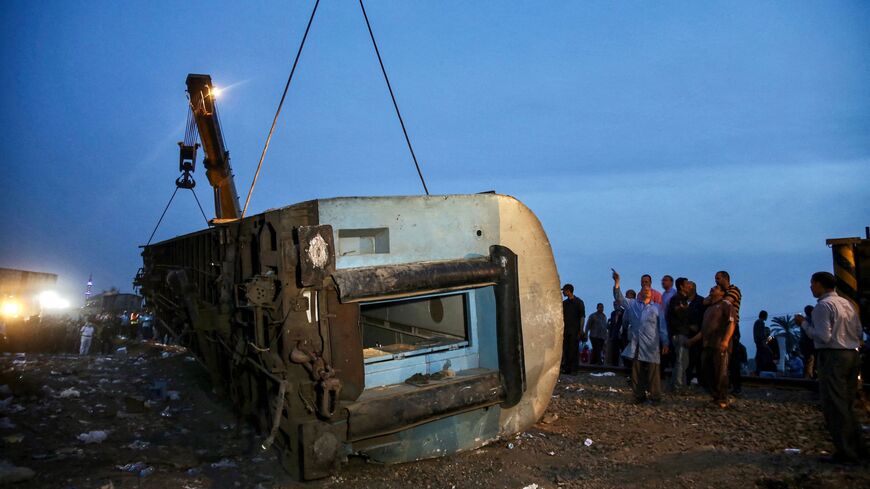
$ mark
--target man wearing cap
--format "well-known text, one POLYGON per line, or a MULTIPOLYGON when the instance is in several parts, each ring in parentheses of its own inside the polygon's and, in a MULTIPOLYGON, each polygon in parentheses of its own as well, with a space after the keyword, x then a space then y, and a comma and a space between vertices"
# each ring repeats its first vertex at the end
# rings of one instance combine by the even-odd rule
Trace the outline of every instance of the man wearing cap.
POLYGON ((574 288, 572 284, 568 283, 562 287, 562 293, 565 297, 563 304, 563 318, 564 322, 563 343, 562 372, 574 376, 577 372, 579 364, 579 346, 580 334, 583 329, 583 325, 585 321, 585 305, 583 301, 574 295, 574 288))

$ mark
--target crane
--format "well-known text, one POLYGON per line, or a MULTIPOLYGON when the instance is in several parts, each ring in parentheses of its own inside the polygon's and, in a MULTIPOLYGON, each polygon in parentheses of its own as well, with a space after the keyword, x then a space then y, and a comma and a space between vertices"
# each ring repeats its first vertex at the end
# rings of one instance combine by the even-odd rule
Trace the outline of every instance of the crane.
POLYGON ((186 81, 190 109, 187 128, 184 141, 178 143, 180 148, 179 167, 182 174, 176 181, 177 187, 191 189, 196 185, 191 175, 195 168, 196 152, 200 145, 196 141, 197 131, 205 156, 203 163, 206 169, 206 175, 214 192, 215 220, 232 220, 241 218, 241 213, 229 156, 225 143, 215 103, 216 92, 209 74, 188 74, 186 81))

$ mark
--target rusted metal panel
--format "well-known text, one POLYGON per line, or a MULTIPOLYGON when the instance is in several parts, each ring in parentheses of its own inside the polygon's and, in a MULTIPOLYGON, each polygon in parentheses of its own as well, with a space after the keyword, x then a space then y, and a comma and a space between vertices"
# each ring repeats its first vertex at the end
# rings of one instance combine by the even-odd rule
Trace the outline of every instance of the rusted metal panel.
POLYGON ((354 401, 359 397, 365 387, 365 382, 361 333, 359 322, 359 304, 343 304, 339 302, 337 293, 334 288, 328 288, 326 292, 330 340, 331 362, 337 373, 338 379, 342 382, 341 399, 345 401, 354 401))
POLYGON ((466 287, 488 285, 495 283, 501 275, 501 268, 485 258, 475 259, 417 263, 387 266, 355 268, 335 271, 333 277, 339 289, 342 302, 357 301, 374 298, 397 297, 423 291, 431 291, 446 290, 457 287, 466 287))
POLYGON ((429 385, 419 386, 401 385, 382 389, 378 394, 358 401, 348 407, 348 437, 351 441, 398 431, 421 422, 473 408, 496 404, 502 401, 504 392, 497 372, 487 372, 482 374, 459 377, 441 381, 429 385))

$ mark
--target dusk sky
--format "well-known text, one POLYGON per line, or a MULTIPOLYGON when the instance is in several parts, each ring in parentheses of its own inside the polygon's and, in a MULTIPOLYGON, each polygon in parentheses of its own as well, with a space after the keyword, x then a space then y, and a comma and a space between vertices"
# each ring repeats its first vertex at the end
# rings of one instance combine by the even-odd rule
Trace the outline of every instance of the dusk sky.
MULTIPOLYGON (((651 273, 657 286, 662 275, 688 276, 706 293, 717 270, 726 269, 744 293, 742 330, 746 336, 759 309, 790 314, 813 302, 808 287, 811 272, 833 269, 825 238, 862 236, 870 220, 870 2, 564 2, 368 1, 366 7, 423 172, 432 194, 472 193, 491 190, 517 197, 538 215, 551 240, 562 282, 573 282, 590 312, 599 301, 611 308, 610 267, 622 272, 626 286, 638 286, 641 273, 651 273)), ((45 2, 1 2, 0 141, 0 197, 5 214, 0 223, 0 267, 59 273, 59 290, 80 305, 89 273, 98 291, 114 286, 127 292, 141 261, 139 254, 173 191, 187 108, 184 82, 188 73, 207 73, 226 90, 217 103, 242 202, 248 189, 313 1, 281 2, 45 2)), ((356 1, 323 1, 320 6, 253 197, 250 214, 315 198, 423 193, 356 1)), ((205 224, 191 194, 183 190, 168 211, 154 241, 201 229, 205 224)), ((212 218, 211 192, 199 165, 197 193, 212 218)))

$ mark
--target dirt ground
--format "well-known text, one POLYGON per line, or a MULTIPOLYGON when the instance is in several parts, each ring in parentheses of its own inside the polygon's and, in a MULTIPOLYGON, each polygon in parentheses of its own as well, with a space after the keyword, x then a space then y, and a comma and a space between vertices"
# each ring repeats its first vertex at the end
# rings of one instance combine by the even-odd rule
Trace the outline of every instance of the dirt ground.
POLYGON ((814 394, 808 391, 748 387, 732 408, 723 411, 710 408, 703 392, 668 397, 658 406, 632 404, 627 381, 622 375, 561 377, 544 420, 529 430, 483 448, 454 456, 393 466, 374 465, 353 457, 338 475, 304 484, 292 481, 278 464, 274 453, 258 449, 263 437, 237 422, 228 403, 212 394, 206 372, 184 350, 169 346, 141 344, 131 346, 128 355, 108 357, 36 354, 5 354, 0 357, 0 435, 2 439, 1 474, 26 478, 9 486, 17 488, 319 488, 360 487, 399 488, 509 488, 516 489, 641 487, 645 489, 710 487, 815 488, 870 487, 870 466, 833 466, 819 462, 818 457, 832 450, 814 394))

